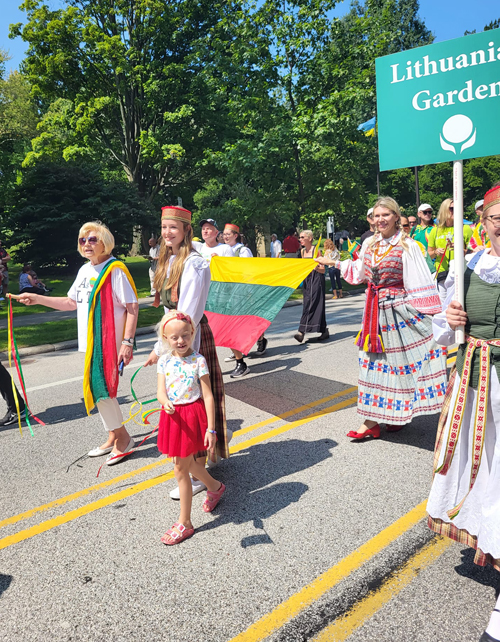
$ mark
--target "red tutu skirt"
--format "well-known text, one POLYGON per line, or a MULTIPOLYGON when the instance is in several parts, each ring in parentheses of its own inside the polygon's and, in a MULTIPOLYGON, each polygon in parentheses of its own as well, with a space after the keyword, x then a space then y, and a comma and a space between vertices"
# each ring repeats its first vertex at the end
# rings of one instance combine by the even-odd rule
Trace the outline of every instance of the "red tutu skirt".
POLYGON ((160 414, 157 443, 160 452, 170 457, 187 457, 205 449, 204 442, 205 435, 208 425, 204 401, 200 398, 192 403, 174 406, 175 411, 172 415, 162 410, 160 414))

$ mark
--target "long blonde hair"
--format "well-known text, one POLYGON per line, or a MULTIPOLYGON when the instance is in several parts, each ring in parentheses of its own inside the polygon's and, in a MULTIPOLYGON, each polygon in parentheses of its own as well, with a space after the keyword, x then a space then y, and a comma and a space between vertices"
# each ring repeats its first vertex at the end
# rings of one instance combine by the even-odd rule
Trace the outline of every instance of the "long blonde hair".
POLYGON ((170 259, 173 253, 172 248, 166 245, 163 237, 161 240, 159 257, 153 285, 155 289, 159 292, 163 289, 164 285, 166 289, 171 289, 180 279, 185 262, 193 250, 192 242, 193 238, 193 230, 191 224, 181 221, 184 229, 184 238, 180 245, 178 253, 173 262, 168 280, 165 285, 170 259))
MULTIPOLYGON (((401 211, 399 205, 393 198, 385 196, 381 196, 374 205, 372 215, 373 217, 377 207, 383 207, 388 209, 397 216, 396 227, 397 231, 401 229, 401 211)), ((410 237, 403 231, 399 242, 405 251, 409 251, 409 246, 407 240, 410 237)), ((381 240, 381 234, 377 231, 370 240, 369 247, 371 248, 381 240)))
POLYGON ((441 204, 438 212, 437 219, 437 226, 441 228, 446 227, 446 221, 450 212, 449 211, 450 206, 453 201, 453 198, 446 198, 441 204))

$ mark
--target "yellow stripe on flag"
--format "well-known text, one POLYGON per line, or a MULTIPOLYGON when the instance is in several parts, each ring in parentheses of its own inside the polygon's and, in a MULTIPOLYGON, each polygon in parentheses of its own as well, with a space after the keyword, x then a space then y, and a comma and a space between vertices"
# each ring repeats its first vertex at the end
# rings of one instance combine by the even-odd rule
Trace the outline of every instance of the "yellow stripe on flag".
POLYGON ((231 283, 240 283, 271 286, 272 287, 289 287, 295 289, 309 274, 317 264, 311 259, 290 259, 256 258, 224 257, 214 256, 210 263, 212 281, 231 283))
POLYGON ((320 237, 314 251, 313 256, 314 259, 317 258, 319 251, 320 246, 322 238, 322 235, 320 235, 320 237))

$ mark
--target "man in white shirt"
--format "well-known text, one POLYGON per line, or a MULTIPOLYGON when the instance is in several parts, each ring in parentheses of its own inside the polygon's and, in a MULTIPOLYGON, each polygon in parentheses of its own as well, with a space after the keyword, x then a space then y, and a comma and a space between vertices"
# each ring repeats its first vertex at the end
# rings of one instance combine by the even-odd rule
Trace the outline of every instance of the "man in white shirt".
POLYGON ((221 256, 230 257, 234 256, 231 248, 225 244, 218 243, 217 238, 219 232, 216 221, 213 219, 203 219, 200 223, 204 243, 194 242, 193 240, 193 247, 210 263, 212 257, 216 255, 221 256))
POLYGON ((270 246, 271 252, 271 258, 280 258, 281 256, 282 249, 282 245, 280 241, 278 239, 276 234, 272 234, 271 237, 271 242, 270 246))

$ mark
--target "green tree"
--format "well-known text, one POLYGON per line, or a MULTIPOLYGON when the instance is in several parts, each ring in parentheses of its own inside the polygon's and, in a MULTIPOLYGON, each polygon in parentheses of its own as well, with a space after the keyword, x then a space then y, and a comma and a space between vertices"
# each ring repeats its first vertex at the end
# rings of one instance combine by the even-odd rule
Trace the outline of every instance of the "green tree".
POLYGON ((31 262, 40 267, 65 266, 72 272, 82 263, 76 248, 78 229, 86 222, 98 219, 107 224, 115 237, 117 254, 130 251, 130 242, 134 225, 143 222, 145 214, 144 204, 135 187, 122 180, 104 180, 98 166, 73 162, 62 162, 56 163, 40 162, 23 170, 22 179, 14 188, 13 203, 7 217, 6 223, 11 233, 11 242, 19 247, 12 253, 18 262, 31 262))
POLYGON ((5 78, 5 69, 1 62, 8 60, 7 54, 0 51, 0 213, 4 211, 18 177, 18 173, 25 155, 29 149, 31 139, 36 133, 36 127, 38 120, 38 114, 36 106, 31 97, 31 88, 25 77, 17 71, 12 72, 5 78))
POLYGON ((29 45, 23 68, 45 115, 40 136, 34 141, 29 163, 45 157, 50 159, 60 152, 65 159, 107 157, 107 163, 122 168, 128 180, 136 186, 140 194, 150 202, 159 194, 171 196, 197 177, 197 166, 206 148, 216 148, 219 140, 226 138, 227 83, 224 78, 225 68, 216 64, 225 56, 229 59, 234 35, 229 32, 231 12, 239 12, 238 6, 232 2, 205 0, 195 3, 185 0, 172 4, 156 0, 68 0, 65 8, 52 10, 39 0, 26 0, 22 6, 27 16, 26 23, 11 26, 11 37, 21 36, 29 45))

